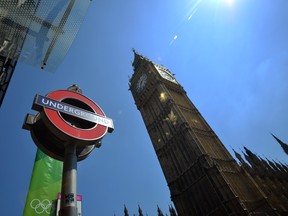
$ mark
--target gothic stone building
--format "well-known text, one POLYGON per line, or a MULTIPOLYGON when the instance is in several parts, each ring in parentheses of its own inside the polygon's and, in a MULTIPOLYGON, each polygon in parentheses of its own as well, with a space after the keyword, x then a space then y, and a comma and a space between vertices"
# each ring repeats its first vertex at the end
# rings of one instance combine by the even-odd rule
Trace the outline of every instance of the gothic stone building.
POLYGON ((238 157, 242 159, 241 167, 231 155, 205 120, 187 96, 185 91, 168 69, 155 63, 140 55, 134 50, 133 73, 129 85, 136 105, 141 114, 148 132, 170 190, 172 200, 179 216, 208 215, 217 215, 221 216, 230 215, 287 215, 287 173, 280 184, 271 184, 273 176, 262 177, 259 170, 255 173, 253 168, 246 163, 238 153, 238 157), (274 195, 272 200, 268 197, 274 192, 270 189, 276 187, 280 185, 286 193, 281 195, 283 200, 274 195))

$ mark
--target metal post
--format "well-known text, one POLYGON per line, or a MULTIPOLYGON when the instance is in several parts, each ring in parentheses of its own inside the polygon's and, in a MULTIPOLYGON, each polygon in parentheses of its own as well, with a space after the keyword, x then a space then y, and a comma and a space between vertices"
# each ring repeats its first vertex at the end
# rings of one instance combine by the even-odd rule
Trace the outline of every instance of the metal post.
POLYGON ((74 144, 69 144, 69 143, 65 145, 65 154, 63 164, 62 186, 61 193, 61 202, 60 207, 59 216, 77 216, 77 162, 76 149, 76 145, 74 144))

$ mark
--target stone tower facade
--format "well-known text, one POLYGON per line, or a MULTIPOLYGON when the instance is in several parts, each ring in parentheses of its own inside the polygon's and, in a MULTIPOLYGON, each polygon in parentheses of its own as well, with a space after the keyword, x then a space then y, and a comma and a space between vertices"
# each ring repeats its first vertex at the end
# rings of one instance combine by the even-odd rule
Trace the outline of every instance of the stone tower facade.
POLYGON ((276 210, 272 207, 264 193, 250 174, 239 166, 235 160, 230 154, 214 132, 187 96, 185 91, 175 78, 173 74, 166 68, 153 62, 139 54, 134 49, 134 55, 133 68, 134 72, 130 80, 129 86, 137 107, 141 114, 150 137, 162 169, 170 190, 172 200, 179 216, 206 215, 238 215, 278 215, 276 210))

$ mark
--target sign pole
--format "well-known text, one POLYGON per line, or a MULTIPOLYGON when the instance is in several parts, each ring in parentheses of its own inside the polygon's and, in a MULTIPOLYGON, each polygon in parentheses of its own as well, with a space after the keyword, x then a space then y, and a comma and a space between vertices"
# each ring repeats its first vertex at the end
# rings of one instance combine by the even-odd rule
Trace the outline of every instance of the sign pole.
POLYGON ((77 163, 76 146, 75 144, 67 143, 66 142, 65 148, 65 152, 63 164, 62 186, 61 195, 61 200, 59 216, 77 216, 77 163))

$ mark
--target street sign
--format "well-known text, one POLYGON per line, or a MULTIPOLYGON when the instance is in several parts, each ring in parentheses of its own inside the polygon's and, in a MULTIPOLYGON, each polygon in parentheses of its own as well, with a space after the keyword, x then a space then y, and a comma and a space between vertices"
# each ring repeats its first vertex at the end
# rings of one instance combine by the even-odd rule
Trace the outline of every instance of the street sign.
POLYGON ((58 90, 47 94, 46 97, 36 95, 33 106, 32 108, 38 111, 44 110, 46 116, 57 129, 69 136, 77 139, 88 140, 95 140, 100 139, 108 132, 112 132, 114 128, 112 120, 106 117, 105 113, 103 111, 98 105, 88 98, 78 93, 72 91, 64 90, 58 90), (79 126, 74 125, 67 121, 63 117, 63 113, 76 117, 75 122, 77 124, 78 119, 82 119, 94 122, 95 126, 91 125, 91 128, 82 128, 79 126), (69 101, 71 104, 60 102, 62 101, 69 101))
POLYGON ((97 104, 87 97, 74 91, 64 90, 56 90, 44 96, 37 94, 35 97, 32 108, 33 109, 40 112, 35 116, 28 114, 27 116, 23 128, 31 131, 32 137, 37 146, 48 155, 59 160, 63 160, 65 149, 65 144, 68 143, 76 144, 77 148, 78 160, 82 160, 90 154, 95 147, 99 147, 101 143, 101 140, 107 132, 112 132, 114 128, 112 119, 108 118, 103 111, 97 104))

